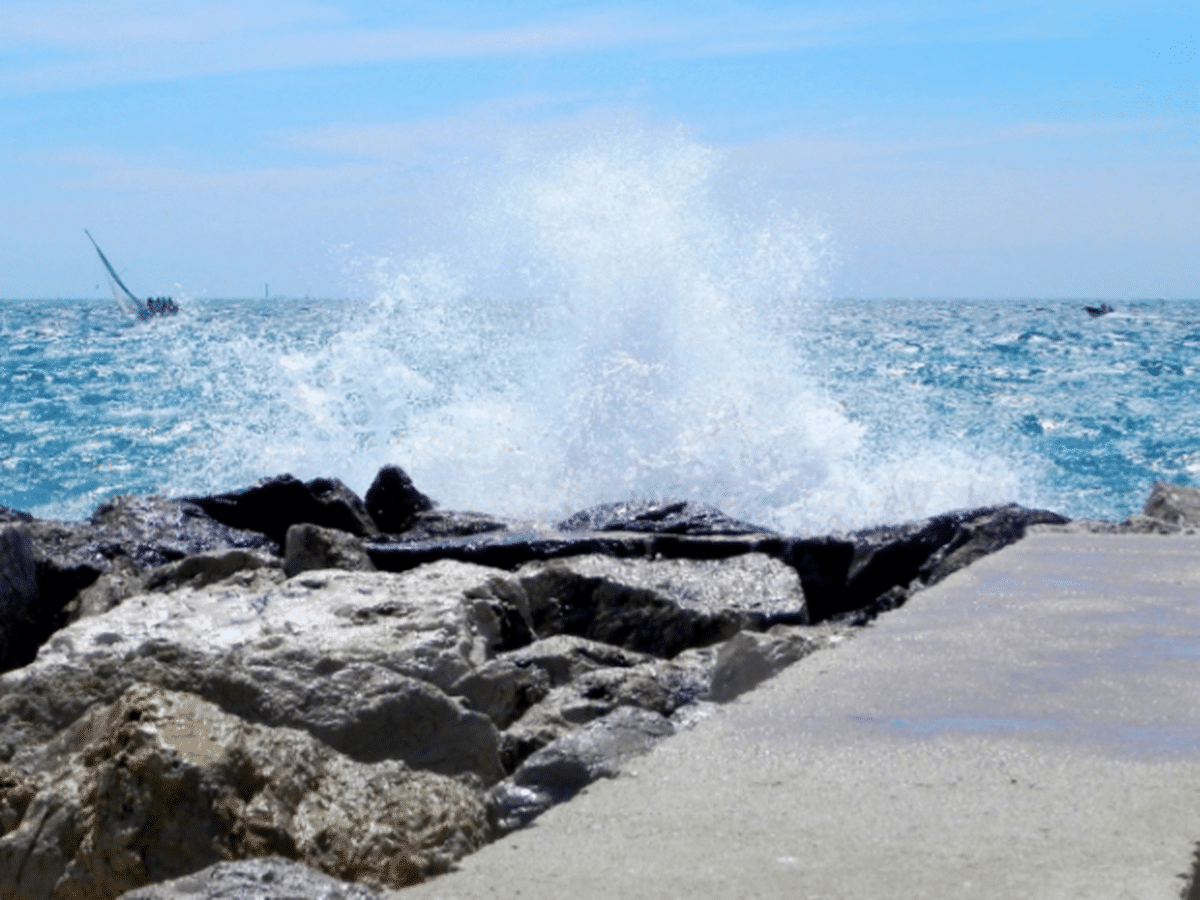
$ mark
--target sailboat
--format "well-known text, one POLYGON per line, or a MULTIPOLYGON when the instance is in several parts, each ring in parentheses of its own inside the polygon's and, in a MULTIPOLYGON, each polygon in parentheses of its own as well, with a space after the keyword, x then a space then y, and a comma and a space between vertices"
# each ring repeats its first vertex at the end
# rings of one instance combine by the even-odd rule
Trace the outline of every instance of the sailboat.
POLYGON ((88 230, 84 229, 106 270, 114 298, 126 313, 144 320, 159 316, 173 315, 179 312, 179 307, 172 298, 148 298, 144 301, 138 299, 125 285, 88 230))

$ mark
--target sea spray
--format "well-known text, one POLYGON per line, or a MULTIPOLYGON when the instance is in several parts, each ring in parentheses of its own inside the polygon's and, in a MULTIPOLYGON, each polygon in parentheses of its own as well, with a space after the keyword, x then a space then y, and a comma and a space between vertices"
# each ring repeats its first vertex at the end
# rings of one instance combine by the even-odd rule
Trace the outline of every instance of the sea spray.
POLYGON ((717 154, 680 136, 633 133, 606 142, 539 154, 507 167, 495 187, 477 190, 478 208, 467 215, 466 240, 446 255, 371 261, 374 295, 325 346, 318 361, 280 360, 292 385, 279 396, 310 429, 292 455, 277 456, 277 467, 313 472, 316 459, 299 456, 300 447, 343 457, 343 476, 364 483, 381 462, 400 461, 424 488, 447 505, 546 519, 598 502, 636 497, 689 496, 778 528, 812 530, 920 515, 955 506, 1012 497, 1021 481, 1002 460, 963 449, 872 445, 866 424, 850 419, 810 367, 804 351, 805 325, 828 305, 818 298, 833 257, 826 234, 791 211, 752 221, 723 210, 714 197, 717 154))
POLYGON ((970 408, 938 411, 946 396, 912 387, 893 357, 880 358, 880 369, 836 377, 845 354, 871 353, 872 320, 827 347, 820 340, 841 310, 824 285, 835 262, 829 235, 799 212, 723 202, 720 156, 680 134, 632 130, 511 158, 458 193, 473 205, 457 211, 462 233, 445 245, 358 260, 366 295, 357 301, 196 301, 170 320, 130 323, 112 306, 87 305, 60 322, 32 320, 7 336, 19 380, 9 385, 13 440, 2 503, 43 515, 80 516, 119 491, 155 491, 179 495, 231 490, 268 475, 337 476, 362 493, 381 464, 396 462, 443 505, 548 521, 590 504, 633 497, 689 497, 780 529, 809 532, 906 519, 971 504, 1043 500, 1047 466, 1000 420, 970 408), (50 331, 79 327, 81 338, 59 345, 49 341, 50 331))

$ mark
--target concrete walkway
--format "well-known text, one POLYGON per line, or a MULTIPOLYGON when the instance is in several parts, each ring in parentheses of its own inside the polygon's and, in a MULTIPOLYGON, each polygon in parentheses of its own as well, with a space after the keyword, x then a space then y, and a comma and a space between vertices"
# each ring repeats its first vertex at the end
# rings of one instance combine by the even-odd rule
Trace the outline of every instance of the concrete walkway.
POLYGON ((622 777, 594 785, 578 799, 464 861, 460 871, 402 893, 405 900, 428 898, 845 898, 915 900, 919 898, 1118 898, 1175 900, 1187 891, 1200 834, 1200 537, 1038 533, 925 591, 842 646, 808 657, 772 681, 634 763, 622 777))

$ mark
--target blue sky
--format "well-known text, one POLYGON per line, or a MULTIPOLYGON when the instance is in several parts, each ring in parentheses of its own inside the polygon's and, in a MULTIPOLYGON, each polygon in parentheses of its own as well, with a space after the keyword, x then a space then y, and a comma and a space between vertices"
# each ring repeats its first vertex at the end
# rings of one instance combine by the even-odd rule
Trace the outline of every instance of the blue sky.
POLYGON ((210 297, 284 295, 351 296, 370 289, 361 276, 364 260, 415 253, 459 252, 471 239, 471 198, 557 147, 603 146, 631 133, 712 149, 717 164, 710 191, 734 220, 790 209, 825 236, 831 263, 819 290, 838 296, 1200 298, 1200 71, 1195 13, 1185 3, 1027 2, 672 3, 604 4, 308 2, 304 0, 4 2, 0 23, 0 297, 96 297, 108 294, 81 229, 89 228, 138 292, 210 297))

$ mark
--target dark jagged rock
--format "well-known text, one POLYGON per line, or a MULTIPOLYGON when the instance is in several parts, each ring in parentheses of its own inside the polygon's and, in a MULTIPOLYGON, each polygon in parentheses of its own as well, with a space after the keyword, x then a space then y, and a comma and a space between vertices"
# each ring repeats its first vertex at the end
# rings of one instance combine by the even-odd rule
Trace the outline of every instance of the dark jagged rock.
POLYGON ((555 526, 562 531, 623 531, 665 534, 715 535, 733 535, 770 533, 769 529, 733 519, 715 507, 686 500, 643 501, 633 500, 598 505, 576 513, 555 526))
POLYGON ((1177 526, 1200 526, 1200 490, 1193 488, 1166 482, 1158 482, 1154 487, 1151 495, 1144 509, 1145 516, 1177 526))
POLYGON ((380 469, 366 494, 366 509, 380 531, 387 534, 397 534, 406 530, 416 514, 434 509, 435 503, 416 488, 411 479, 399 466, 387 465, 380 469))
POLYGON ((783 558, 790 543, 787 539, 768 534, 722 535, 705 536, 611 531, 569 533, 537 531, 525 529, 481 532, 464 536, 423 540, 393 539, 370 542, 365 545, 368 554, 379 570, 400 572, 437 559, 452 559, 511 570, 529 562, 592 554, 601 554, 618 558, 656 557, 705 560, 720 560, 755 552, 783 558))
POLYGON ((3 506, 0 506, 0 524, 23 522, 30 522, 34 520, 32 515, 28 513, 3 506))
POLYGON ((341 530, 362 538, 379 533, 362 500, 337 479, 315 479, 306 483, 286 474, 263 480, 243 490, 213 496, 186 498, 215 520, 230 527, 258 532, 265 535, 281 548, 285 545, 287 529, 293 524, 306 523, 341 530))
MULTIPOLYGON (((36 639, 37 606, 39 595, 35 557, 28 527, 23 524, 0 526, 0 671, 5 671, 29 656, 30 646, 36 639)), ((36 643, 32 649, 36 652, 36 643)))
POLYGON ((459 537, 467 537, 487 533, 513 530, 513 524, 498 518, 475 512, 432 509, 414 514, 408 521, 403 532, 393 536, 397 539, 410 542, 459 537))
POLYGON ((934 584, 986 555, 993 553, 1023 538, 1031 525, 1065 525, 1070 521, 1061 515, 1045 510, 1031 510, 1012 504, 986 513, 961 523, 952 539, 938 548, 921 567, 919 574, 923 586, 934 584))
MULTIPOLYGON (((881 613, 902 606, 911 591, 930 585, 986 554, 997 551, 1023 537, 1028 526, 1036 524, 1062 525, 1070 521, 1061 515, 1043 510, 1033 510, 1011 504, 948 513, 915 523, 862 530, 847 536, 853 551, 842 588, 831 587, 827 594, 808 595, 812 621, 819 622, 831 617, 849 615, 852 624, 863 624, 881 613)), ((843 547, 837 557, 845 558, 843 547)), ((838 542, 831 539, 830 550, 838 542)))
POLYGON ((364 546, 373 563, 382 571, 402 572, 436 560, 449 559, 509 570, 515 569, 527 562, 596 553, 618 557, 649 556, 653 543, 653 536, 629 534, 594 534, 568 535, 524 530, 487 532, 468 536, 418 541, 395 540, 369 542, 364 546))
POLYGON ((306 523, 291 525, 288 531, 284 555, 284 571, 290 577, 307 570, 333 568, 356 571, 369 571, 375 568, 363 550, 361 541, 347 532, 306 523))

